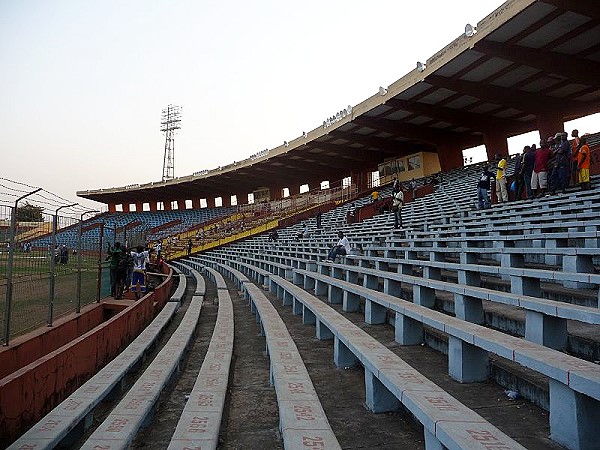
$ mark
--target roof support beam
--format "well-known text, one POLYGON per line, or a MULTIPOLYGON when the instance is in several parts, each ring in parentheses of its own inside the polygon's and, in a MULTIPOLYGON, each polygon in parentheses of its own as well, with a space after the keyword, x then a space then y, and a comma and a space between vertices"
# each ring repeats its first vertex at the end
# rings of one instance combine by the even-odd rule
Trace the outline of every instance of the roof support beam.
POLYGON ((442 143, 458 143, 465 148, 472 146, 480 145, 483 141, 482 136, 478 135, 455 133, 457 132, 448 132, 436 129, 414 125, 386 119, 380 119, 376 120, 367 118, 359 117, 353 121, 363 125, 381 131, 393 134, 398 137, 404 137, 416 140, 437 146, 442 143))
POLYGON ((570 80, 571 82, 594 86, 598 83, 598 79, 597 74, 600 73, 600 64, 596 62, 589 60, 584 61, 567 55, 520 46, 514 45, 509 45, 488 41, 481 41, 476 44, 475 48, 486 53, 511 61, 515 63, 540 69, 548 73, 553 73, 564 77, 570 80), (557 61, 562 61, 558 65, 557 61))
POLYGON ((460 92, 486 101, 517 109, 521 111, 537 115, 541 112, 545 112, 551 110, 560 110, 568 114, 573 114, 580 111, 590 109, 589 105, 569 100, 548 98, 520 90, 516 91, 511 89, 468 81, 433 75, 426 77, 426 82, 460 92))
POLYGON ((516 129, 520 130, 528 127, 524 123, 508 119, 492 118, 479 114, 446 107, 410 102, 394 98, 386 101, 386 105, 399 109, 427 116, 459 126, 466 127, 478 131, 484 132, 492 128, 497 129, 509 130, 516 129))
POLYGON ((575 1, 569 0, 543 0, 543 2, 554 6, 565 11, 570 11, 590 17, 600 17, 600 3, 596 0, 579 0, 575 1))
POLYGON ((341 132, 339 131, 333 131, 329 133, 329 135, 336 138, 347 140, 351 142, 363 145, 364 147, 377 149, 387 154, 394 155, 398 153, 398 149, 401 143, 396 143, 388 139, 374 136, 362 135, 357 134, 350 131, 341 132))
POLYGON ((431 144, 416 143, 412 142, 408 143, 404 142, 391 140, 348 132, 340 133, 338 137, 369 147, 377 148, 383 152, 387 156, 398 156, 398 155, 414 153, 416 151, 435 151, 435 146, 431 144), (379 141, 386 142, 387 151, 385 151, 378 146, 379 141))

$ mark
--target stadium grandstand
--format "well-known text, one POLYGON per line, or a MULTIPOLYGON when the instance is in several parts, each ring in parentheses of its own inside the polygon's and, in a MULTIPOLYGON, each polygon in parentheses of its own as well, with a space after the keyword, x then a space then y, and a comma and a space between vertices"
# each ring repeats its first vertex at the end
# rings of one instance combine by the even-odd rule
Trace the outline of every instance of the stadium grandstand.
MULTIPOLYGON (((153 286, 138 300, 128 291, 121 300, 108 295, 54 327, 20 337, 0 351, 0 443, 12 449, 53 448, 319 448, 484 449, 600 449, 596 428, 600 414, 600 130, 580 130, 589 149, 591 189, 576 183, 532 199, 511 189, 509 201, 499 202, 494 192, 490 209, 476 207, 481 172, 505 158, 509 184, 521 175, 516 157, 509 157, 508 138, 537 130, 543 142, 565 131, 565 122, 600 112, 600 4, 593 0, 509 0, 418 67, 375 95, 332 116, 316 128, 283 145, 226 166, 165 181, 77 192, 78 196, 107 205, 109 211, 82 222, 83 229, 94 239, 160 249, 164 262, 151 252, 153 286), (404 193, 400 227, 395 227, 391 203, 395 178, 404 193), (484 144, 489 161, 465 166, 463 150, 484 144), (347 246, 340 257, 329 253, 334 244, 347 246)), ((24 233, 20 241, 44 249, 55 239, 75 247, 77 227, 64 227, 51 237, 46 229, 24 233)))

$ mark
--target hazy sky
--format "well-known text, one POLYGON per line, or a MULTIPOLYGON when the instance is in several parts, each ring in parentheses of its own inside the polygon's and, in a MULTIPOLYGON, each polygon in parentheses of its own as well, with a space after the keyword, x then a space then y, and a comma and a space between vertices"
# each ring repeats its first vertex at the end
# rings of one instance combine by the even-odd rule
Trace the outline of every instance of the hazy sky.
POLYGON ((252 1, 219 1, 189 0, 163 1, 1 0, 0 7, 0 146, 2 157, 0 176, 41 187, 64 197, 86 204, 75 196, 77 191, 161 180, 165 137, 160 131, 160 110, 170 103, 183 106, 182 128, 175 140, 175 177, 241 160, 258 151, 274 147, 320 125, 323 120, 348 105, 355 105, 412 70, 418 60, 424 61, 463 32, 466 22, 476 23, 503 3, 499 0, 360 1, 356 0, 252 1))

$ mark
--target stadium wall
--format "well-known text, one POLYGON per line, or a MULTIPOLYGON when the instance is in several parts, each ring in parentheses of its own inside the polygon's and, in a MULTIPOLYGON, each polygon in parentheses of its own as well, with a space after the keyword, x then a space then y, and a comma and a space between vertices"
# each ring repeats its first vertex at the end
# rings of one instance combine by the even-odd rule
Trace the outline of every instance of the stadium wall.
POLYGON ((117 355, 149 324, 155 315, 155 311, 165 304, 171 293, 173 278, 171 272, 169 277, 152 292, 88 332, 74 340, 0 380, 0 427, 1 432, 0 444, 11 441, 26 427, 36 422, 117 355))

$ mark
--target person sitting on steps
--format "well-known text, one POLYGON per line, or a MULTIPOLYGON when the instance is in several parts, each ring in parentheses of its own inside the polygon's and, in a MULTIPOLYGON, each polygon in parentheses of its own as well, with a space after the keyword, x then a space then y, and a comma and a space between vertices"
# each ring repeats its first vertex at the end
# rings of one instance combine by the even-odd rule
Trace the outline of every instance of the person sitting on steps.
POLYGON ((347 238, 341 230, 338 234, 339 239, 338 243, 331 249, 329 253, 326 262, 334 262, 336 257, 339 255, 346 255, 350 252, 351 248, 349 242, 347 238))

